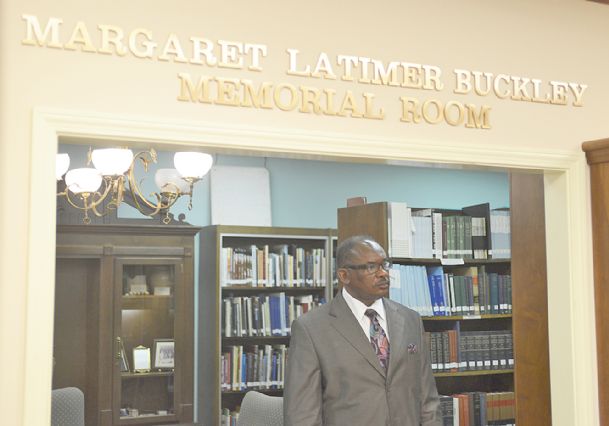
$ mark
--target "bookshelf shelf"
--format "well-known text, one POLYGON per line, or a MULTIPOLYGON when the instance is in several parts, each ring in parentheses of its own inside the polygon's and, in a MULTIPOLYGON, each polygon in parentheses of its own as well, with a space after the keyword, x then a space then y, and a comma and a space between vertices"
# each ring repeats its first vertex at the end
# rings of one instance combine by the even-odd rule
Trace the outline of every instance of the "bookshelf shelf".
POLYGON ((408 258, 395 258, 391 258, 393 263, 409 265, 441 265, 446 268, 473 265, 484 265, 507 264, 511 262, 511 258, 471 259, 452 259, 408 258))
POLYGON ((434 377, 439 378, 466 377, 467 376, 486 376, 508 374, 513 374, 515 370, 511 369, 505 369, 503 370, 477 370, 473 371, 451 372, 440 372, 434 373, 434 377))
POLYGON ((255 390, 262 393, 272 396, 281 396, 283 393, 283 389, 269 389, 255 388, 245 390, 237 391, 223 391, 222 394, 223 396, 234 397, 242 397, 250 390, 255 390))
POLYGON ((422 321, 472 321, 484 319, 511 319, 513 314, 488 314, 486 315, 478 315, 456 316, 434 316, 432 317, 428 316, 422 317, 422 321))
POLYGON ((244 345, 267 344, 289 344, 290 335, 287 336, 254 336, 232 337, 222 337, 222 345, 244 345))
POLYGON ((174 375, 174 371, 162 371, 156 372, 152 371, 154 372, 136 373, 124 373, 126 372, 121 373, 121 378, 124 379, 139 379, 143 378, 162 377, 170 377, 174 375))
POLYGON ((238 409, 247 390, 222 390, 240 388, 236 383, 244 370, 246 375, 253 374, 256 382, 262 382, 268 385, 278 383, 279 389, 250 388, 271 395, 283 395, 281 374, 289 342, 289 329, 291 320, 332 297, 332 239, 336 232, 330 229, 313 229, 216 225, 204 228, 201 233, 200 281, 199 364, 206 367, 199 369, 198 386, 209 396, 200 399, 199 418, 210 419, 210 424, 220 424, 222 419, 238 409))
POLYGON ((124 295, 122 298, 122 303, 123 309, 128 310, 158 309, 159 306, 168 304, 173 303, 173 296, 144 295, 138 296, 128 296, 124 295))
POLYGON ((313 292, 324 293, 326 292, 326 286, 314 287, 287 287, 283 286, 277 287, 263 287, 241 286, 227 286, 222 288, 222 292, 225 293, 256 294, 261 293, 269 293, 284 292, 292 294, 309 294, 313 292))
POLYGON ((153 421, 153 424, 160 424, 157 422, 163 422, 164 425, 167 422, 175 422, 176 416, 172 414, 171 415, 145 414, 140 414, 139 416, 133 417, 121 416, 119 423, 121 425, 140 425, 149 424, 153 421))

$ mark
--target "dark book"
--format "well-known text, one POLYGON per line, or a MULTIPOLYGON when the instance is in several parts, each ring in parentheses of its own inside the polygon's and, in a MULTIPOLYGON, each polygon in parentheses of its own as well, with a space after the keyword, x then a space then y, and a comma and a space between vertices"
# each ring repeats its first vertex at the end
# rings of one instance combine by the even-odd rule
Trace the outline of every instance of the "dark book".
POLYGON ((442 341, 442 347, 444 367, 444 371, 450 371, 451 367, 450 362, 451 357, 450 354, 450 344, 448 332, 443 332, 441 333, 442 341))
POLYGON ((489 257, 489 252, 492 250, 491 245, 491 233, 490 206, 489 202, 481 204, 465 207, 462 209, 463 213, 471 217, 472 219, 472 234, 471 241, 474 258, 479 259, 485 259, 489 257))
POLYGON ((442 426, 454 426, 453 396, 440 396, 440 407, 442 415, 442 426))
POLYGON ((491 369, 496 370, 500 368, 500 343, 499 343, 502 338, 501 334, 494 332, 489 333, 490 345, 490 349, 491 369))
POLYGON ((435 334, 434 332, 425 332, 426 340, 428 341, 428 345, 430 356, 430 361, 432 369, 434 372, 438 370, 438 356, 436 349, 437 344, 435 334))
POLYGON ((473 393, 467 393, 468 408, 469 416, 469 421, 468 426, 476 426, 476 412, 475 397, 475 393, 471 392, 473 393))
POLYGON ((468 339, 466 332, 460 332, 458 341, 459 353, 459 371, 466 371, 470 368, 468 366, 469 364, 469 352, 467 347, 468 339))

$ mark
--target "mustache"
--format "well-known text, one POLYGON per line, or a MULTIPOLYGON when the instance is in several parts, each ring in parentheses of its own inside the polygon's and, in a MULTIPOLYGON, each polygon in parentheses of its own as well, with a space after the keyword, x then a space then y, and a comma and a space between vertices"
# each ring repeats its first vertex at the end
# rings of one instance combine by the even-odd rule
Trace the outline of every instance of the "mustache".
POLYGON ((376 282, 377 285, 382 285, 386 284, 388 285, 390 284, 390 280, 388 279, 382 279, 376 282))

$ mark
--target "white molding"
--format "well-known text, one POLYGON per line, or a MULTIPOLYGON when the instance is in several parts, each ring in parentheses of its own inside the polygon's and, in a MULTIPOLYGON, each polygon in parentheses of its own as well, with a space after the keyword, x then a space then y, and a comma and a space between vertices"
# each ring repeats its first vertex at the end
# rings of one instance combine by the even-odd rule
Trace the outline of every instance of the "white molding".
POLYGON ((61 136, 105 138, 109 141, 124 140, 171 145, 193 144, 203 147, 218 147, 241 150, 336 157, 433 162, 483 166, 556 170, 567 170, 581 153, 562 150, 548 150, 502 147, 491 144, 467 144, 450 141, 432 142, 407 138, 391 138, 374 135, 349 135, 300 129, 280 130, 273 128, 262 128, 236 124, 230 126, 200 121, 192 122, 144 117, 91 113, 42 108, 35 111, 45 117, 47 122, 60 130, 61 136))
POLYGON ((26 315, 24 401, 24 409, 23 413, 24 425, 49 425, 50 413, 50 393, 52 381, 53 326, 54 318, 54 288, 55 266, 56 180, 53 176, 54 158, 57 151, 57 131, 43 114, 34 114, 32 135, 30 173, 30 199, 28 235, 28 258, 26 315))
POLYGON ((594 295, 592 271, 590 208, 586 161, 583 155, 564 172, 546 172, 545 177, 546 245, 548 264, 548 308, 550 355, 550 372, 552 395, 552 417, 554 425, 598 425, 598 392, 595 336, 594 295))
POLYGON ((589 177, 589 169, 584 154, 581 159, 568 170, 569 177, 568 181, 570 186, 567 192, 570 197, 567 203, 570 215, 569 229, 571 268, 570 279, 571 283, 573 350, 573 360, 578 366, 575 378, 575 409, 578 424, 598 424, 598 417, 599 409, 598 402, 597 363, 593 267, 591 209, 589 177), (587 392, 591 392, 590 398, 586 401, 579 396, 587 392), (587 377, 594 377, 593 382, 588 382, 587 377))
MULTIPOLYGON (((431 142, 404 138, 389 138, 372 135, 349 135, 301 130, 285 130, 273 128, 259 128, 240 125, 222 126, 211 123, 172 120, 156 117, 127 116, 45 108, 36 108, 33 114, 33 121, 30 193, 29 233, 26 323, 26 363, 24 409, 24 426, 38 426, 48 424, 50 416, 50 404, 55 244, 55 161, 50 161, 57 149, 58 138, 62 136, 96 140, 142 142, 147 144, 188 145, 312 158, 357 159, 385 161, 409 161, 542 170, 546 173, 546 200, 566 214, 546 211, 548 251, 549 300, 557 299, 556 306, 567 304, 566 322, 569 332, 563 333, 550 324, 550 352, 552 371, 552 402, 553 424, 560 426, 598 426, 596 368, 594 346, 594 311, 592 278, 590 272, 592 266, 589 213, 587 201, 586 167, 583 153, 558 150, 534 150, 504 146, 463 144, 450 141, 431 142), (567 229, 564 247, 549 246, 555 241, 554 234, 567 229), (565 397, 564 390, 570 386, 573 398, 565 397), (561 270, 568 272, 563 275, 553 272, 561 270)), ((559 313, 551 310, 549 318, 559 313)))

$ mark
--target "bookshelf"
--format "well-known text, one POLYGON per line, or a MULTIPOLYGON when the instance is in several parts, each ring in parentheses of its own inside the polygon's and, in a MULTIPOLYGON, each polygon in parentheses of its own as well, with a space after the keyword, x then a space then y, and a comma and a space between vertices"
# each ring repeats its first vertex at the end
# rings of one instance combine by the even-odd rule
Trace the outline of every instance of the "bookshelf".
MULTIPOLYGON (((472 268, 511 276, 511 298, 513 302, 510 309, 481 313, 479 308, 462 312, 445 312, 442 316, 432 311, 422 318, 429 338, 456 331, 456 335, 510 334, 513 364, 508 360, 491 356, 474 358, 474 368, 445 355, 443 360, 450 359, 447 367, 443 362, 434 370, 438 391, 444 395, 482 392, 494 398, 496 393, 513 393, 512 403, 517 424, 551 425, 547 317, 547 287, 546 283, 543 190, 543 179, 541 175, 514 172, 510 177, 510 200, 511 208, 512 258, 505 257, 505 250, 498 253, 500 258, 473 259, 474 246, 456 246, 456 250, 472 250, 472 255, 460 261, 458 255, 447 261, 438 258, 413 258, 403 255, 401 243, 391 245, 391 236, 400 238, 395 228, 401 219, 400 213, 393 215, 389 203, 377 203, 338 209, 338 230, 339 242, 352 235, 369 234, 383 246, 395 265, 433 267, 443 266, 445 273, 472 268)), ((466 214, 462 211, 440 210, 435 211, 457 216, 466 214)), ((488 220, 486 236, 491 236, 488 220)), ((449 344, 453 353, 456 341, 449 344)), ((437 253, 432 249, 430 257, 437 253)))
POLYGON ((609 218, 608 214, 609 196, 609 139, 585 142, 583 146, 590 169, 591 204, 592 212, 594 278, 595 298, 596 333, 598 381, 600 416, 600 424, 607 424, 609 420, 609 367, 606 362, 609 356, 609 264, 607 260, 609 253, 609 218))
POLYGON ((221 424, 223 410, 238 411, 241 401, 247 390, 253 389, 272 395, 282 395, 282 374, 289 337, 290 321, 317 304, 329 300, 333 294, 332 275, 333 239, 336 240, 336 231, 331 229, 231 226, 215 225, 203 228, 200 241, 199 315, 198 320, 199 338, 198 359, 199 419, 211 419, 209 424, 221 424), (239 364, 245 373, 239 373, 239 364))

